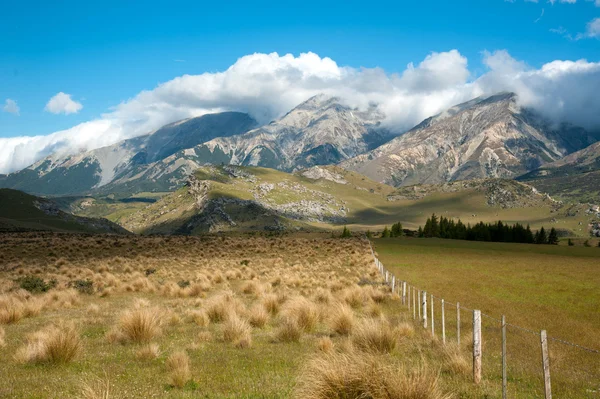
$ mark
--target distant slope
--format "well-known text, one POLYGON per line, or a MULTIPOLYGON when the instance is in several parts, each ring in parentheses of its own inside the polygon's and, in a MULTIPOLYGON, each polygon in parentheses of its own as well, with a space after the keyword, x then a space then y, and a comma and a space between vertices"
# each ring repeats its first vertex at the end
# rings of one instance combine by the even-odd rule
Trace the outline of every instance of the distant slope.
POLYGON ((385 226, 400 221, 408 228, 416 229, 432 213, 461 219, 466 223, 498 221, 529 223, 534 228, 554 226, 571 234, 586 235, 589 220, 582 208, 565 205, 555 201, 523 183, 501 179, 484 179, 433 185, 405 187, 398 189, 373 181, 359 174, 333 166, 315 167, 292 174, 265 168, 230 166, 205 166, 196 171, 186 186, 120 219, 123 226, 132 231, 140 233, 181 234, 194 234, 217 231, 325 229, 347 225, 354 229, 381 229, 385 226))
POLYGON ((396 186, 419 184, 436 184, 451 181, 481 178, 512 178, 550 162, 555 161, 598 140, 598 138, 577 127, 563 125, 556 129, 530 110, 520 109, 513 93, 501 93, 487 98, 478 98, 451 108, 438 115, 427 119, 410 131, 371 151, 341 163, 342 167, 365 175, 375 180, 396 186))
MULTIPOLYGON (((150 134, 123 141, 110 146, 74 155, 64 156, 53 154, 23 170, 4 176, 0 176, 0 187, 12 188, 39 195, 70 195, 86 193, 99 189, 125 176, 133 176, 142 175, 149 165, 170 156, 180 150, 191 147, 217 137, 240 134, 256 126, 256 122, 248 114, 236 112, 225 112, 188 119, 167 125, 150 134)), ((153 189, 145 191, 167 191, 170 180, 179 176, 179 168, 183 167, 183 176, 187 176, 192 171, 179 164, 173 165, 146 185, 153 189)))
POLYGON ((0 189, 0 231, 27 231, 34 230, 74 232, 96 233, 127 234, 128 232, 120 226, 105 219, 80 217, 62 211, 51 201, 24 193, 20 191, 9 189, 0 189))
POLYGON ((600 204, 600 141, 554 162, 545 165, 540 168, 519 177, 518 180, 523 181, 534 186, 541 191, 565 200, 585 202, 600 204))

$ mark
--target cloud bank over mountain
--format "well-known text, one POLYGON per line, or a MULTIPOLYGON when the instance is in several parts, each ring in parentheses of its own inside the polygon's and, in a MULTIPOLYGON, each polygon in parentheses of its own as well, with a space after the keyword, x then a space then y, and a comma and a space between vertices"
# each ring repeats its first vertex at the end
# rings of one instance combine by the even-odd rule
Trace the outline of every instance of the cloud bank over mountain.
POLYGON ((181 76, 159 85, 152 90, 144 91, 117 106, 97 119, 45 136, 4 138, 0 140, 0 174, 21 169, 54 152, 67 153, 93 149, 147 133, 176 120, 227 110, 247 112, 263 124, 282 115, 301 102, 319 93, 338 96, 350 106, 364 108, 376 102, 387 116, 385 123, 392 129, 405 130, 448 107, 481 95, 487 95, 502 91, 512 91, 518 94, 521 105, 533 107, 556 122, 566 121, 592 129, 600 128, 600 99, 597 95, 600 90, 600 62, 576 61, 553 61, 536 70, 515 59, 507 51, 483 52, 484 62, 488 69, 483 75, 476 77, 468 70, 468 60, 456 50, 446 52, 432 53, 417 65, 409 64, 403 72, 390 74, 379 68, 356 68, 338 65, 334 60, 310 52, 298 55, 256 54, 244 56, 223 72, 181 76))

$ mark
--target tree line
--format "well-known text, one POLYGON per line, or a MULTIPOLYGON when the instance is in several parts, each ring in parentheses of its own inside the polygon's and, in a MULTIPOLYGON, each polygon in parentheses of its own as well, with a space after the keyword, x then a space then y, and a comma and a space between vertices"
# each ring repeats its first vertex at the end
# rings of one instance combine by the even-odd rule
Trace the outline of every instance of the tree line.
POLYGON ((443 217, 438 217, 434 214, 427 220, 424 227, 420 226, 417 233, 418 237, 432 237, 476 241, 501 242, 548 244, 554 245, 558 244, 559 238, 556 230, 553 226, 548 234, 544 226, 534 233, 528 224, 525 228, 522 224, 517 223, 512 225, 506 224, 501 221, 493 223, 488 223, 480 222, 474 225, 464 224, 460 219, 456 220, 443 217))

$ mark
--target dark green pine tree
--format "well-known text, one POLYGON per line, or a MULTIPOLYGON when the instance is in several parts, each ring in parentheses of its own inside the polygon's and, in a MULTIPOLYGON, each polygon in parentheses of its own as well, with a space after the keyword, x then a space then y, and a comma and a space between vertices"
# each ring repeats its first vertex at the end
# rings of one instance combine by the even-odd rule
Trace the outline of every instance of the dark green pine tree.
POLYGON ((537 232, 536 238, 535 240, 536 244, 547 244, 548 242, 547 236, 544 227, 540 227, 542 228, 537 232))
POLYGON ((401 223, 399 222, 397 223, 392 225, 391 232, 391 237, 399 237, 403 235, 403 228, 401 223))
POLYGON ((549 234, 548 239, 548 244, 554 245, 558 245, 559 241, 558 235, 556 229, 553 227, 552 227, 549 234))
POLYGON ((372 238, 372 234, 369 229, 368 231, 367 229, 366 236, 369 240, 370 239, 372 238))
POLYGON ((346 227, 348 226, 344 226, 343 232, 342 233, 341 238, 347 238, 352 237, 351 231, 346 227))
POLYGON ((418 237, 422 238, 423 236, 424 238, 424 234, 423 229, 420 225, 417 232, 418 237))

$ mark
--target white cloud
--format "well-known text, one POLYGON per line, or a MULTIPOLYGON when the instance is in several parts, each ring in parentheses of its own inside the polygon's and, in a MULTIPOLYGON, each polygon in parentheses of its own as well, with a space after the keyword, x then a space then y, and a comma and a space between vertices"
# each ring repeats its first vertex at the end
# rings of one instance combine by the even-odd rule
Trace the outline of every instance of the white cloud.
POLYGON ((576 39, 589 38, 600 38, 600 18, 595 18, 588 23, 587 26, 586 32, 583 34, 579 34, 576 39))
POLYGON ((20 115, 20 107, 18 106, 16 101, 11 99, 6 99, 4 105, 2 109, 5 112, 18 116, 20 115))
POLYGON ((350 106, 366 107, 371 103, 378 103, 387 116, 385 123, 390 127, 400 130, 408 129, 428 117, 448 107, 475 97, 503 91, 513 91, 520 95, 521 104, 534 107, 555 120, 564 120, 588 127, 600 128, 600 100, 596 94, 600 91, 600 64, 586 61, 555 61, 536 69, 511 57, 506 51, 483 52, 484 62, 489 71, 474 80, 468 69, 467 59, 454 49, 448 52, 432 53, 416 65, 411 64, 400 74, 390 74, 379 68, 356 68, 340 66, 332 59, 305 52, 299 55, 255 54, 244 56, 226 70, 221 72, 181 76, 140 93, 133 98, 118 105, 100 118, 47 136, 5 138, 0 140, 0 173, 21 169, 54 152, 69 153, 97 148, 152 131, 167 123, 190 117, 227 110, 247 112, 263 123, 279 117, 301 102, 318 93, 340 96, 350 106))
POLYGON ((61 114, 59 113, 68 114, 77 113, 83 108, 82 104, 72 99, 70 94, 59 92, 49 100, 45 107, 45 111, 50 112, 54 114, 61 114))

